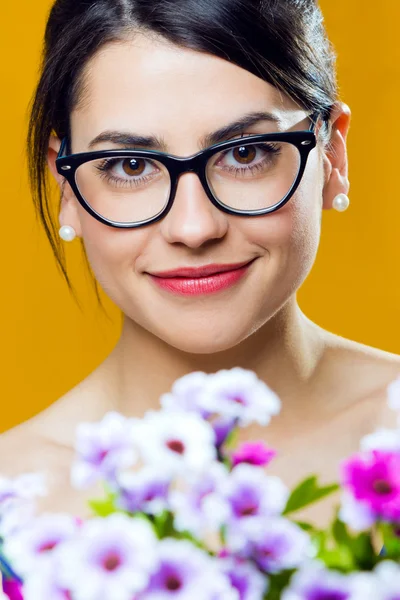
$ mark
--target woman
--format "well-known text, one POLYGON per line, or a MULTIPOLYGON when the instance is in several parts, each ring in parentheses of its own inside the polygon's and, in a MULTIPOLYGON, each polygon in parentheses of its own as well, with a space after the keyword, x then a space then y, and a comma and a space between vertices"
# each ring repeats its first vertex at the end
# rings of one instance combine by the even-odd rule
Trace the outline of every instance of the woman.
MULTIPOLYGON (((339 460, 357 449, 360 436, 391 419, 386 410, 386 387, 400 373, 400 358, 332 335, 308 320, 297 305, 296 292, 311 269, 319 243, 322 209, 346 210, 349 187, 346 142, 351 110, 338 99, 334 53, 325 33, 321 13, 314 0, 141 0, 56 0, 47 24, 44 63, 32 110, 29 137, 31 177, 37 208, 57 259, 68 281, 45 186, 47 165, 60 186, 59 235, 66 242, 81 238, 96 280, 125 315, 120 340, 108 358, 80 384, 38 416, 1 436, 3 462, 1 471, 14 474, 37 469, 47 471, 52 492, 45 507, 82 513, 84 502, 69 489, 69 472, 75 428, 78 422, 98 420, 110 409, 137 416, 158 405, 159 396, 179 377, 191 371, 211 371, 238 366, 252 370, 280 395, 283 410, 266 431, 252 429, 244 434, 249 438, 265 438, 279 453, 271 468, 291 486, 309 472, 324 472, 324 479, 337 479, 339 460)), ((313 519, 325 519, 325 514, 314 511, 313 519)))

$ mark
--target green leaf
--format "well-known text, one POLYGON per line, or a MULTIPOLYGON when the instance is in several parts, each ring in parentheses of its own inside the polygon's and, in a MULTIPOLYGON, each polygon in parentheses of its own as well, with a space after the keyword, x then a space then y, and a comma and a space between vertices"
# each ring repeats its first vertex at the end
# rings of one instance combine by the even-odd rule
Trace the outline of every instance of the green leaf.
POLYGON ((104 485, 105 498, 89 500, 88 504, 92 511, 95 516, 106 517, 116 512, 124 512, 119 509, 116 504, 117 494, 110 489, 107 485, 104 485))
POLYGON ((311 476, 300 483, 293 491, 289 498, 283 514, 286 515, 297 511, 316 502, 329 495, 339 490, 340 486, 337 484, 333 484, 325 486, 319 486, 318 481, 316 476, 311 476))
POLYGON ((387 559, 391 559, 399 561, 400 557, 400 538, 394 530, 392 525, 382 523, 379 527, 379 531, 381 532, 383 540, 384 549, 384 553, 383 557, 387 559))
POLYGON ((294 570, 289 571, 285 571, 278 574, 274 574, 269 576, 269 588, 267 593, 264 598, 264 600, 281 600, 282 591, 287 587, 294 572, 294 570))
POLYGON ((231 430, 223 444, 224 448, 229 450, 233 450, 236 448, 239 438, 239 430, 236 426, 235 428, 231 430))
POLYGON ((120 512, 117 509, 113 498, 108 497, 103 499, 95 500, 90 500, 88 504, 92 511, 95 516, 103 517, 103 518, 108 516, 116 512, 120 512))
POLYGON ((326 548, 319 554, 318 558, 322 559, 325 564, 328 568, 335 569, 345 572, 349 572, 355 570, 355 563, 353 555, 350 548, 345 545, 339 545, 332 548, 326 548))
POLYGON ((300 521, 294 521, 294 523, 300 527, 302 529, 307 532, 313 532, 315 531, 315 527, 312 525, 306 522, 300 521))
POLYGON ((351 543, 351 549, 354 555, 356 563, 358 569, 363 570, 372 570, 372 569, 378 561, 372 542, 371 535, 369 532, 363 532, 353 539, 351 543))
POLYGON ((338 518, 336 518, 332 525, 331 529, 334 540, 339 544, 347 544, 347 545, 352 543, 354 539, 350 534, 345 524, 338 518))
POLYGON ((155 515, 154 520, 154 526, 157 534, 160 539, 167 537, 171 537, 175 536, 174 522, 174 518, 172 513, 165 509, 162 513, 155 515))

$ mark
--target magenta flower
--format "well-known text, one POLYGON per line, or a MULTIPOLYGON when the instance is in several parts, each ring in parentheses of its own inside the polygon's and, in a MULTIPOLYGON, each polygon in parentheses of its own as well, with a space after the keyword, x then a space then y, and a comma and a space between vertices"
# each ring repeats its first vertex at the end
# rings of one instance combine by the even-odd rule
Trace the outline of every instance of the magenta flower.
POLYGON ((276 451, 268 447, 261 441, 254 442, 244 442, 232 455, 233 466, 242 463, 247 463, 259 466, 267 466, 276 455, 276 451))
POLYGON ((3 580, 3 590, 6 596, 11 600, 23 600, 22 591, 22 584, 16 580, 3 580))
POLYGON ((389 521, 400 521, 400 454, 375 450, 366 454, 358 454, 343 463, 342 470, 342 484, 355 499, 370 509, 377 519, 389 521))

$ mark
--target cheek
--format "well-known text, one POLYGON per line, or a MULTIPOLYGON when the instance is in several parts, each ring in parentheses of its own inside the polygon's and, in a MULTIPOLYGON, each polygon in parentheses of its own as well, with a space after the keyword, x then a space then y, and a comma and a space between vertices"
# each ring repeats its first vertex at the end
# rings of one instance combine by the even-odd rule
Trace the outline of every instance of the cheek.
POLYGON ((301 249, 306 250, 318 243, 320 232, 321 210, 321 203, 318 198, 307 193, 305 188, 295 194, 285 206, 276 212, 257 219, 246 221, 247 236, 255 243, 271 253, 278 251, 283 254, 297 253, 301 249))
POLYGON ((269 256, 268 264, 277 282, 286 287, 286 283, 293 290, 299 286, 305 278, 312 266, 318 249, 321 227, 322 195, 319 187, 306 180, 298 189, 295 194, 283 208, 264 217, 253 220, 249 219, 245 225, 248 239, 262 248, 269 256))
POLYGON ((93 271, 97 280, 104 289, 112 295, 114 291, 118 289, 126 276, 131 273, 135 266, 137 258, 141 255, 147 243, 150 228, 126 230, 109 227, 100 223, 88 215, 89 219, 84 216, 81 220, 82 231, 86 252, 93 271))

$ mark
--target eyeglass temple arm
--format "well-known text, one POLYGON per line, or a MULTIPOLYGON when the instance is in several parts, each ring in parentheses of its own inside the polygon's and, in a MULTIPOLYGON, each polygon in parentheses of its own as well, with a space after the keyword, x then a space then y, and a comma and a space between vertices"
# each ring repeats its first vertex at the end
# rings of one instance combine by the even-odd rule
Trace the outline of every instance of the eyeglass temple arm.
POLYGON ((66 135, 62 140, 61 143, 57 158, 62 158, 65 154, 66 149, 67 145, 67 142, 68 140, 66 135))

